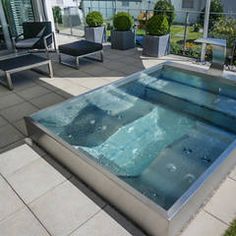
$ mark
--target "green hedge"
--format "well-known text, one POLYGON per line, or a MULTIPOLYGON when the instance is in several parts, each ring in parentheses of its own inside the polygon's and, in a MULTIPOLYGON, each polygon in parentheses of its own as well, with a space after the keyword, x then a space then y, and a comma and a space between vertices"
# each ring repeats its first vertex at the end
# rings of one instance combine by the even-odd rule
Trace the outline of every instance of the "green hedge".
POLYGON ((115 29, 115 30, 120 31, 127 31, 131 30, 132 26, 133 28, 134 23, 133 19, 129 13, 125 12, 118 12, 113 18, 113 25, 115 29))
POLYGON ((93 12, 88 13, 86 17, 86 22, 89 27, 98 27, 102 25, 104 21, 103 18, 102 14, 101 13, 97 11, 93 11, 93 12))
POLYGON ((149 35, 157 36, 161 36, 165 35, 169 33, 169 26, 167 17, 162 15, 155 15, 149 19, 146 24, 146 33, 149 35))
POLYGON ((154 15, 158 15, 167 16, 169 25, 169 27, 171 26, 174 20, 175 16, 175 9, 174 7, 169 1, 165 0, 160 0, 155 4, 154 9, 154 15))

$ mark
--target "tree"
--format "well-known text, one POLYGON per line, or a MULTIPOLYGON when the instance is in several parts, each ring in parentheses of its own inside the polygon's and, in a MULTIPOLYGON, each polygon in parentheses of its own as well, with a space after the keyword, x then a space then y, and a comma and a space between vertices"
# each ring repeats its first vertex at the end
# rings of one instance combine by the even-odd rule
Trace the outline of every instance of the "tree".
POLYGON ((154 9, 154 15, 158 15, 167 16, 169 25, 170 28, 174 20, 175 16, 175 9, 174 7, 169 1, 165 0, 160 0, 155 4, 154 9))
MULTIPOLYGON (((209 26, 209 31, 213 29, 212 28, 216 22, 222 18, 223 16, 224 15, 220 14, 224 12, 223 3, 222 5, 221 0, 212 0, 210 8, 209 26)), ((200 23, 203 27, 204 23, 205 9, 205 7, 204 9, 203 7, 202 12, 200 15, 200 23)))

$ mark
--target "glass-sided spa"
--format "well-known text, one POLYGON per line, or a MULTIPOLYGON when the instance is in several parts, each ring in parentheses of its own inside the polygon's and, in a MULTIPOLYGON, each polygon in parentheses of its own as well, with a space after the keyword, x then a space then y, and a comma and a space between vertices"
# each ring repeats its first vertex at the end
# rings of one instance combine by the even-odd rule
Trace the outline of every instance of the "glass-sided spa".
POLYGON ((186 70, 183 66, 172 63, 166 63, 133 75, 123 80, 74 98, 39 112, 26 119, 29 136, 31 137, 109 201, 140 225, 150 234, 163 236, 170 235, 176 235, 233 166, 236 162, 232 155, 235 146, 236 124, 236 83, 223 78, 207 75, 206 71, 197 71, 191 67, 186 70))

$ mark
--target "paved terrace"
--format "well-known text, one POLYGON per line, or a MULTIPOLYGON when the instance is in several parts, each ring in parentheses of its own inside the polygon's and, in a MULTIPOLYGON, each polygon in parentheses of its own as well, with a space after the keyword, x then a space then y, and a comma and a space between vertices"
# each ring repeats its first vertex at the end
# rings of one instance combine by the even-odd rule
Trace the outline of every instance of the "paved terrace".
MULTIPOLYGON (((105 60, 103 64, 84 60, 79 71, 59 65, 57 61, 53 63, 55 78, 49 79, 31 71, 20 73, 14 75, 14 91, 10 91, 0 86, 0 154, 0 191, 0 235, 8 236, 67 235, 99 235, 103 236, 118 235, 145 235, 145 233, 122 215, 103 199, 97 195, 87 186, 56 162, 46 153, 35 145, 31 147, 25 144, 26 130, 24 124, 23 117, 44 108, 103 85, 110 83, 131 74, 169 59, 185 62, 182 63, 193 64, 187 59, 176 57, 167 57, 162 60, 146 58, 141 58, 141 51, 137 49, 122 51, 111 50, 109 46, 105 47, 105 60)), ((236 194, 236 168, 226 179, 210 200, 183 232, 181 236, 215 236, 222 235, 236 214, 235 198, 236 194)))

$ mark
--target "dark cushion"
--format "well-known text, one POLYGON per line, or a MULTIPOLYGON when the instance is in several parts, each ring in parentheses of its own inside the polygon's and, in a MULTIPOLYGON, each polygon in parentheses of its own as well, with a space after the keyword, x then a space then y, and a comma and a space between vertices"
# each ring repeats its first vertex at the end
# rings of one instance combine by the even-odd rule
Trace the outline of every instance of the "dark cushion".
POLYGON ((16 42, 16 48, 19 49, 32 49, 35 45, 40 39, 41 38, 29 38, 31 39, 26 39, 20 40, 16 42))
MULTIPOLYGON (((43 38, 51 33, 52 33, 52 27, 51 22, 46 21, 44 22, 24 22, 23 25, 23 33, 24 39, 38 38, 40 39, 35 45, 34 43, 33 49, 45 49, 43 38)), ((52 44, 52 37, 49 37, 47 40, 47 44, 50 45, 52 44)))
POLYGON ((59 46, 59 50, 61 54, 62 53, 73 56, 80 56, 84 55, 98 51, 102 50, 103 49, 103 45, 98 43, 93 42, 85 40, 82 40, 62 45, 59 46))
POLYGON ((52 29, 51 22, 24 22, 23 25, 23 31, 24 39, 30 38, 34 38, 36 37, 41 38, 48 35, 48 34, 52 33, 52 29))

